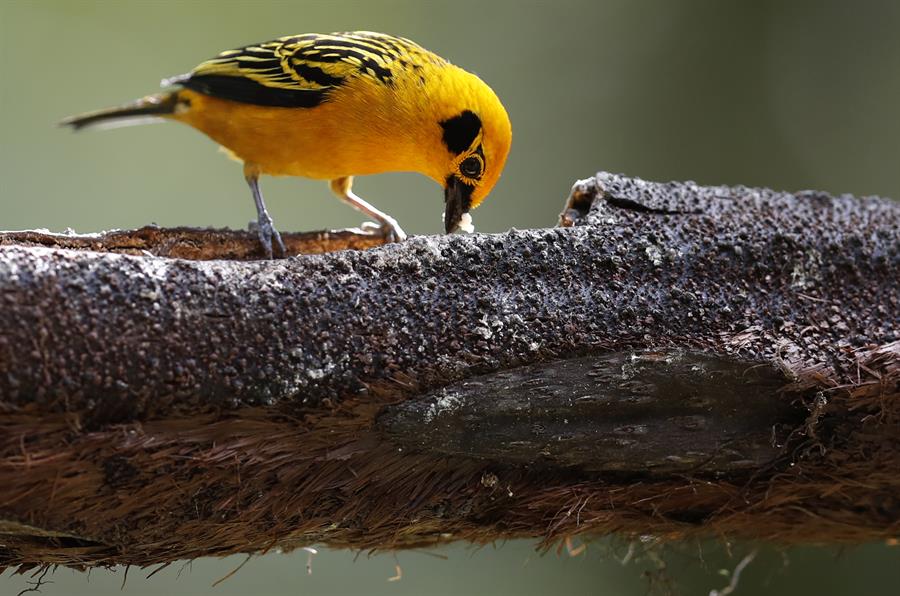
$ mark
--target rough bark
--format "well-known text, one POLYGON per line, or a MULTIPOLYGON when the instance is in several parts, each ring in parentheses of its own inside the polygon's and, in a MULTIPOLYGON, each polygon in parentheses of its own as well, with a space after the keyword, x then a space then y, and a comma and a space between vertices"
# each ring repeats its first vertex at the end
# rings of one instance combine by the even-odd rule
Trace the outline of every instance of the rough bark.
POLYGON ((86 237, 28 232, 0 236, 0 564, 146 565, 186 558, 319 544, 356 548, 404 548, 454 540, 487 541, 510 537, 538 537, 545 544, 575 534, 655 535, 664 540, 711 534, 795 542, 856 542, 891 537, 900 530, 900 207, 889 200, 674 183, 656 184, 602 173, 575 186, 558 228, 461 237, 422 237, 370 250, 381 238, 353 233, 287 235, 289 251, 327 253, 259 262, 253 236, 244 232, 147 229, 86 237))

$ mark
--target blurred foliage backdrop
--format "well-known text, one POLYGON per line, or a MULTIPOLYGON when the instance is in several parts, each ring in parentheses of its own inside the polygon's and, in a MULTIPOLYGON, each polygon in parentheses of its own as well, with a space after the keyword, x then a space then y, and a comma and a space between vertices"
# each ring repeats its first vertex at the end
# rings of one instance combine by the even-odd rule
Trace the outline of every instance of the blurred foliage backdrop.
MULTIPOLYGON (((120 103, 154 91, 160 78, 181 73, 221 50, 292 33, 368 29, 407 36, 481 76, 492 85, 508 107, 515 131, 509 166, 491 198, 473 216, 480 232, 552 225, 572 182, 601 168, 642 177, 900 196, 900 3, 885 1, 558 0, 539 2, 509 0, 225 1, 164 1, 0 0, 0 227, 90 231, 147 224, 243 227, 255 214, 238 165, 224 158, 207 138, 187 128, 170 124, 73 135, 54 126, 65 115, 120 103)), ((345 552, 320 552, 308 577, 305 553, 259 557, 215 590, 209 587, 242 559, 199 560, 177 577, 177 565, 149 579, 132 570, 126 593, 245 594, 503 594, 580 593, 645 594, 649 576, 659 585, 670 578, 687 594, 705 593, 728 582, 718 571, 733 568, 738 560, 715 544, 669 551, 622 566, 608 542, 592 544, 585 559, 535 555, 530 544, 514 543, 474 551, 459 546, 438 551, 450 560, 402 552, 403 581, 386 583, 395 572, 392 554, 359 559, 345 552)), ((737 594, 877 594, 894 592, 900 578, 899 551, 878 544, 839 553, 833 549, 764 550, 745 574, 737 594)), ((284 231, 359 224, 360 216, 330 197, 324 182, 266 178, 263 188, 277 226, 284 231)), ((410 234, 439 232, 442 194, 432 182, 414 174, 392 174, 358 180, 356 189, 379 207, 397 216, 410 234)), ((62 569, 44 594, 117 594, 122 575, 98 571, 88 576, 62 569)), ((0 577, 0 592, 13 593, 25 586, 23 577, 0 577)))

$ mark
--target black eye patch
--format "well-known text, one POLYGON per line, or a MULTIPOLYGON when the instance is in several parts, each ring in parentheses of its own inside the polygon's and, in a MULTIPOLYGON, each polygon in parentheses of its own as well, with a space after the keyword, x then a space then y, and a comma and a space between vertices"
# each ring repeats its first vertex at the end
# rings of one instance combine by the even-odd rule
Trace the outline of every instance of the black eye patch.
POLYGON ((473 112, 467 110, 458 115, 442 122, 440 124, 443 129, 443 142, 451 152, 458 155, 467 150, 481 131, 482 125, 480 118, 473 112))

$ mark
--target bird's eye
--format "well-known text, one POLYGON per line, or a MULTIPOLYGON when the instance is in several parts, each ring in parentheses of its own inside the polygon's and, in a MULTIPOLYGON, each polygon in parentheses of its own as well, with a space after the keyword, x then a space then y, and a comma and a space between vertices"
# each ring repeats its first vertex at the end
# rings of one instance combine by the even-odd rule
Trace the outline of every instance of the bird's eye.
POLYGON ((467 177, 472 178, 479 178, 482 173, 482 162, 478 157, 473 155, 462 161, 459 167, 461 173, 467 177))

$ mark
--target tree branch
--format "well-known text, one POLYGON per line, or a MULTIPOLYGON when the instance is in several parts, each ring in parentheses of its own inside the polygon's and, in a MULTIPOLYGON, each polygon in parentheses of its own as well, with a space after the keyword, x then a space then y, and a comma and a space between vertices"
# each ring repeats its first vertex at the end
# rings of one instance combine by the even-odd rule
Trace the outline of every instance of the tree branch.
POLYGON ((655 535, 664 540, 711 534, 787 541, 858 542, 893 536, 900 530, 900 342, 900 207, 889 200, 674 183, 658 184, 603 173, 576 185, 557 228, 486 235, 418 238, 368 251, 384 239, 355 232, 284 235, 290 253, 328 253, 259 262, 255 236, 242 232, 150 228, 90 236, 21 232, 0 236, 0 564, 146 565, 186 558, 321 544, 341 547, 392 549, 463 540, 482 542, 511 537, 541 538, 545 544, 575 534, 655 535))

